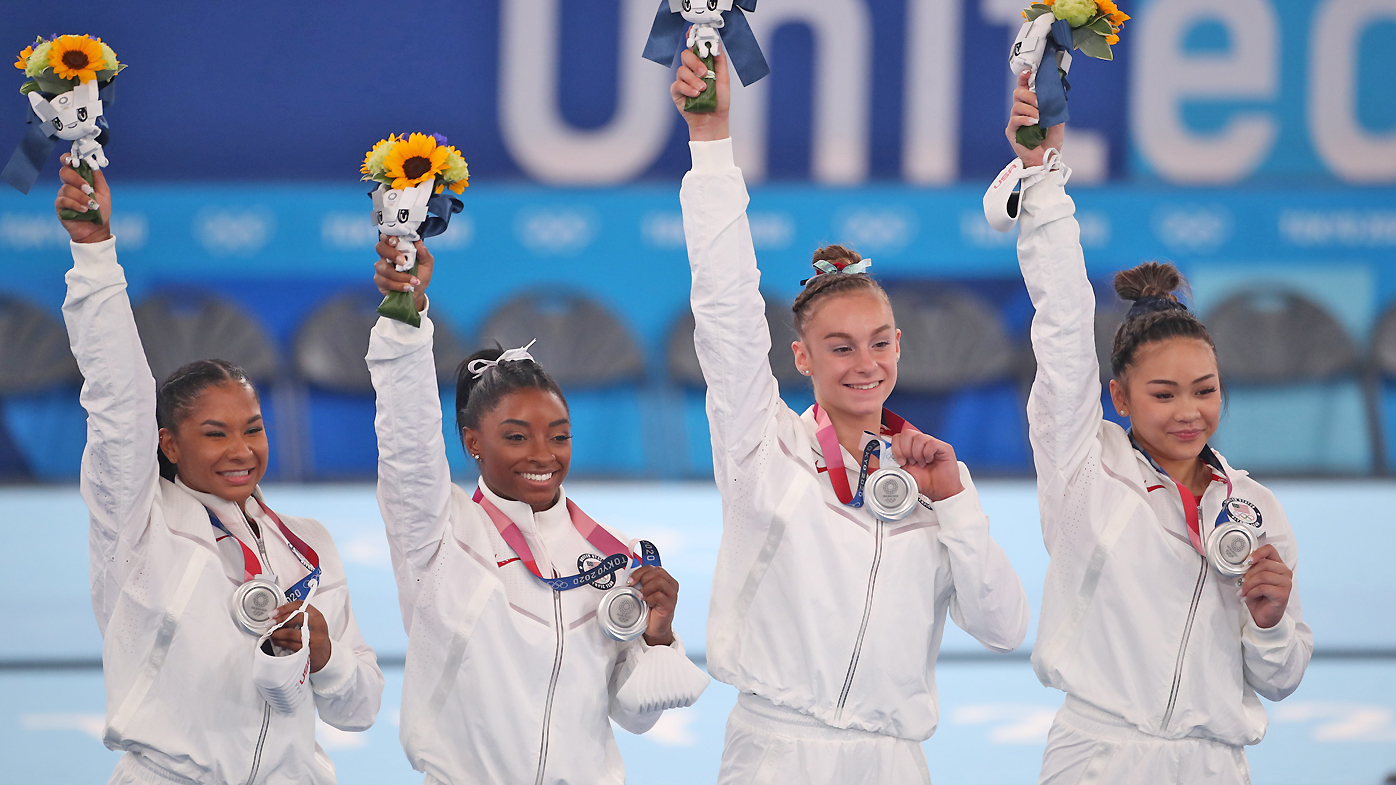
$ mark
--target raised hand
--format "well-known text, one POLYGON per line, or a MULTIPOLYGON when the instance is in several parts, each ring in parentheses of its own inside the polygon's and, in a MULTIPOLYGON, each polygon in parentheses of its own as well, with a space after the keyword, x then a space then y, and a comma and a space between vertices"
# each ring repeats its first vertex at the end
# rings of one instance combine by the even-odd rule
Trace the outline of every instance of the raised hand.
POLYGON ((1047 149, 1062 149, 1065 133, 1065 123, 1050 127, 1045 142, 1032 150, 1017 143, 1016 134, 1019 127, 1037 125, 1039 115, 1037 94, 1028 87, 1029 75, 1025 72, 1018 75, 1018 85, 1013 94, 1014 102, 1010 118, 1005 133, 1016 155, 1026 167, 1040 166, 1047 149))
POLYGON ((422 241, 415 242, 417 267, 415 275, 410 271, 398 272, 396 267, 404 258, 399 249, 399 244, 407 242, 400 238, 380 235, 380 239, 375 249, 380 258, 375 264, 374 283, 384 295, 394 291, 414 292, 414 303, 419 313, 426 307, 425 291, 430 282, 433 273, 434 259, 422 241))
POLYGON ((918 431, 908 429, 891 436, 893 455, 903 468, 916 480, 919 492, 935 502, 951 497, 963 491, 958 464, 953 448, 950 444, 918 431))
POLYGON ((667 646, 673 643, 672 623, 678 596, 679 584, 664 568, 656 566, 643 566, 634 570, 629 577, 629 585, 639 585, 645 601, 650 608, 645 639, 650 646, 667 646))
POLYGON ((1280 557, 1274 546, 1266 544, 1252 554, 1253 564, 1243 578, 1241 589, 1241 596, 1258 627, 1267 629, 1276 625, 1283 617, 1292 588, 1293 573, 1280 557))
POLYGON ((60 221, 74 242, 83 243, 101 242, 111 237, 109 222, 111 211, 111 194, 103 173, 100 169, 93 169, 94 184, 89 186, 82 177, 69 163, 70 154, 66 153, 61 156, 60 178, 62 182, 54 204, 56 213, 65 209, 81 213, 97 207, 103 221, 99 224, 84 220, 62 220, 60 214, 60 221))
POLYGON ((675 81, 671 86, 671 97, 690 128, 690 141, 713 141, 729 138, 730 82, 728 63, 725 54, 718 54, 715 60, 717 103, 716 111, 708 113, 691 113, 684 111, 685 102, 690 98, 697 97, 706 89, 705 76, 708 70, 701 60, 689 49, 682 52, 682 64, 677 70, 675 81))

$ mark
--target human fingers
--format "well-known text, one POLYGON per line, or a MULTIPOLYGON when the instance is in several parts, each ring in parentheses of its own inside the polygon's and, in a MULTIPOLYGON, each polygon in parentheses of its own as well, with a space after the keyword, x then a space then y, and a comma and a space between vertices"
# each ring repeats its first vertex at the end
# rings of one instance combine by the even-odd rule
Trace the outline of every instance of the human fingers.
POLYGON ((93 182, 92 186, 99 199, 103 197, 109 197, 110 193, 110 189, 102 169, 94 169, 92 173, 93 177, 93 182))
POLYGON ((424 241, 418 240, 415 244, 417 265, 422 266, 431 267, 434 263, 434 257, 428 248, 425 246, 424 241))
POLYGON ((409 271, 398 271, 392 262, 381 258, 375 265, 375 282, 381 291, 402 291, 411 292, 415 290, 415 286, 420 280, 409 271))
POLYGON ((1030 79, 1030 71, 1024 70, 1017 75, 1017 85, 1018 89, 1027 90, 1029 89, 1030 79))
POLYGON ((1252 558, 1255 562, 1266 561, 1271 561, 1283 565, 1283 561, 1277 551, 1273 544, 1266 544, 1255 550, 1252 554, 1252 558))
POLYGON ((297 628, 284 627, 273 632, 269 639, 275 646, 295 652, 298 652, 302 647, 300 630, 297 628))
POLYGON ((1022 117, 1030 120, 1033 122, 1024 124, 1034 124, 1039 120, 1040 116, 1038 108, 1030 104, 1020 101, 1016 101, 1013 107, 1011 117, 1022 117))
POLYGON ((1037 107, 1036 94, 1031 90, 1025 87, 1020 87, 1013 92, 1012 97, 1015 104, 1019 103, 1034 107, 1037 107))
POLYGON ((405 260, 405 256, 399 248, 399 243, 398 238, 389 236, 380 235, 380 239, 374 249, 380 257, 401 265, 405 260))
POLYGON ((279 623, 301 608, 303 601, 297 601, 284 604, 278 607, 273 611, 272 618, 272 622, 279 623))
POLYGON ((56 210, 62 210, 66 209, 81 213, 94 209, 98 206, 96 202, 86 195, 69 186, 64 185, 54 202, 56 210))
POLYGON ((59 177, 63 184, 68 185, 72 185, 80 189, 84 186, 90 187, 77 171, 72 168, 67 166, 62 166, 59 171, 59 177))

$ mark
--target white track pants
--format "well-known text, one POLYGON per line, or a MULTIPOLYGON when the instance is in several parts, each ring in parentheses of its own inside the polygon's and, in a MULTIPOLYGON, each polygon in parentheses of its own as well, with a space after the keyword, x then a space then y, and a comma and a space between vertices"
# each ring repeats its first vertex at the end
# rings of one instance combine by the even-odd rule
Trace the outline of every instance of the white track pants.
POLYGON ((755 695, 743 693, 729 717, 718 785, 929 785, 930 777, 923 749, 917 742, 864 731, 833 728, 808 715, 778 706, 755 695))
POLYGON ((197 785, 196 781, 188 779, 166 770, 135 753, 127 752, 119 760, 107 785, 197 785))
POLYGON ((1118 718, 1069 696, 1051 726, 1038 785, 1112 785, 1119 782, 1134 785, 1251 785, 1244 748, 1204 739, 1163 739, 1145 734, 1118 718))

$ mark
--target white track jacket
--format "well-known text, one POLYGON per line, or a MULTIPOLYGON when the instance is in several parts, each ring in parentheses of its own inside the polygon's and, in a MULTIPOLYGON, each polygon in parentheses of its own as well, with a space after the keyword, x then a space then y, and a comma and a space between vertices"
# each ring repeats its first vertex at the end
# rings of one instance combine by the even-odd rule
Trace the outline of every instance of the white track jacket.
MULTIPOLYGON (((215 545, 215 530, 202 503, 209 503, 234 533, 256 550, 236 505, 159 478, 157 458, 156 389, 137 332, 113 240, 91 244, 71 243, 74 267, 66 276, 68 291, 63 310, 72 349, 85 379, 80 399, 88 414, 88 438, 82 460, 81 493, 90 511, 90 565, 93 608, 103 636, 103 669, 107 696, 105 743, 111 749, 138 753, 148 766, 200 783, 334 783, 334 766, 315 742, 316 715, 340 730, 361 731, 373 725, 384 682, 373 652, 363 641, 352 612, 342 565, 330 535, 318 521, 281 515, 283 522, 319 553, 323 579, 312 603, 326 618, 333 646, 329 662, 310 678, 315 700, 286 715, 272 709, 257 692, 251 674, 256 638, 237 627, 230 614, 230 597, 243 580, 242 565, 225 565, 215 545)), ((259 490, 244 511, 258 523, 284 590, 307 573, 289 555, 289 544, 262 511, 259 490)))
MULTIPOLYGON (((381 317, 372 332, 367 358, 377 396, 376 428, 379 447, 378 496, 387 531, 409 645, 404 676, 400 737, 410 762, 432 780, 458 785, 496 783, 622 783, 626 776, 609 720, 636 734, 649 730, 663 712, 626 712, 615 696, 650 648, 642 639, 621 643, 608 637, 595 617, 602 590, 589 585, 557 593, 528 571, 469 492, 452 483, 445 450, 439 394, 432 350, 434 326, 424 311, 420 329, 381 317)), ((578 573, 578 558, 597 551, 571 524, 564 491, 554 507, 535 515, 528 505, 496 496, 480 481, 479 490, 519 527, 540 567, 564 576, 578 573)), ((673 647, 683 653, 677 635, 673 647)))
MULTIPOLYGON (((1038 367, 1028 406, 1044 538, 1050 561, 1033 661, 1040 680, 1161 738, 1201 737, 1233 745, 1255 744, 1263 738, 1268 720, 1256 694, 1278 701, 1296 690, 1310 658, 1313 634, 1302 620, 1297 582, 1282 620, 1271 629, 1258 628, 1238 595, 1236 583, 1216 572, 1190 544, 1182 502, 1173 482, 1154 469, 1120 426, 1102 419, 1101 388, 1094 336, 1095 299, 1084 265, 1073 202, 1064 190, 1066 173, 1058 167, 1034 185, 1025 180, 1018 247, 1020 266, 1037 313, 1030 330, 1038 367)), ((1261 544, 1272 543, 1291 570, 1297 565, 1296 541, 1281 505, 1265 487, 1223 462, 1237 496, 1253 503, 1261 513, 1261 544)), ((1202 497, 1201 525, 1210 530, 1228 493, 1224 482, 1214 481, 1202 497)))
MULTIPOLYGON (((1024 591, 1004 552, 993 540, 968 471, 960 464, 965 491, 897 522, 879 522, 868 509, 841 505, 827 477, 811 410, 799 415, 784 404, 768 361, 770 342, 746 210, 748 196, 740 170, 733 164, 731 140, 690 143, 694 168, 684 178, 681 197, 691 271, 696 349, 708 387, 707 400, 716 478, 723 500, 724 528, 712 590, 708 632, 708 667, 714 678, 831 725, 919 741, 931 737, 939 721, 934 671, 947 611, 958 625, 994 652, 1018 647, 1027 632, 1028 608, 1024 591)), ((855 487, 858 462, 844 449, 843 459, 855 487)))

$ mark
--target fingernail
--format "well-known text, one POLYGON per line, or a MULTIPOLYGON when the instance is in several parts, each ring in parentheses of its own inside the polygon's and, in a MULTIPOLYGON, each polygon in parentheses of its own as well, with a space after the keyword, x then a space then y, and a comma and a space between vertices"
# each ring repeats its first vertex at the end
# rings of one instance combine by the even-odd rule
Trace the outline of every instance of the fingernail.
POLYGON ((418 278, 414 277, 411 280, 412 286, 416 286, 421 284, 421 282, 418 278))
POLYGON ((94 193, 92 186, 84 183, 81 188, 84 193, 90 196, 94 193))
POLYGON ((391 247, 397 247, 398 242, 395 237, 389 237, 387 240, 387 244, 391 247))
POLYGON ((395 262, 399 265, 405 264, 405 257, 401 255, 396 257, 395 262))
POLYGON ((404 291, 411 293, 415 293, 415 287, 411 285, 404 286, 404 291))
POLYGON ((88 200, 88 209, 97 209, 98 203, 94 200, 88 200))

